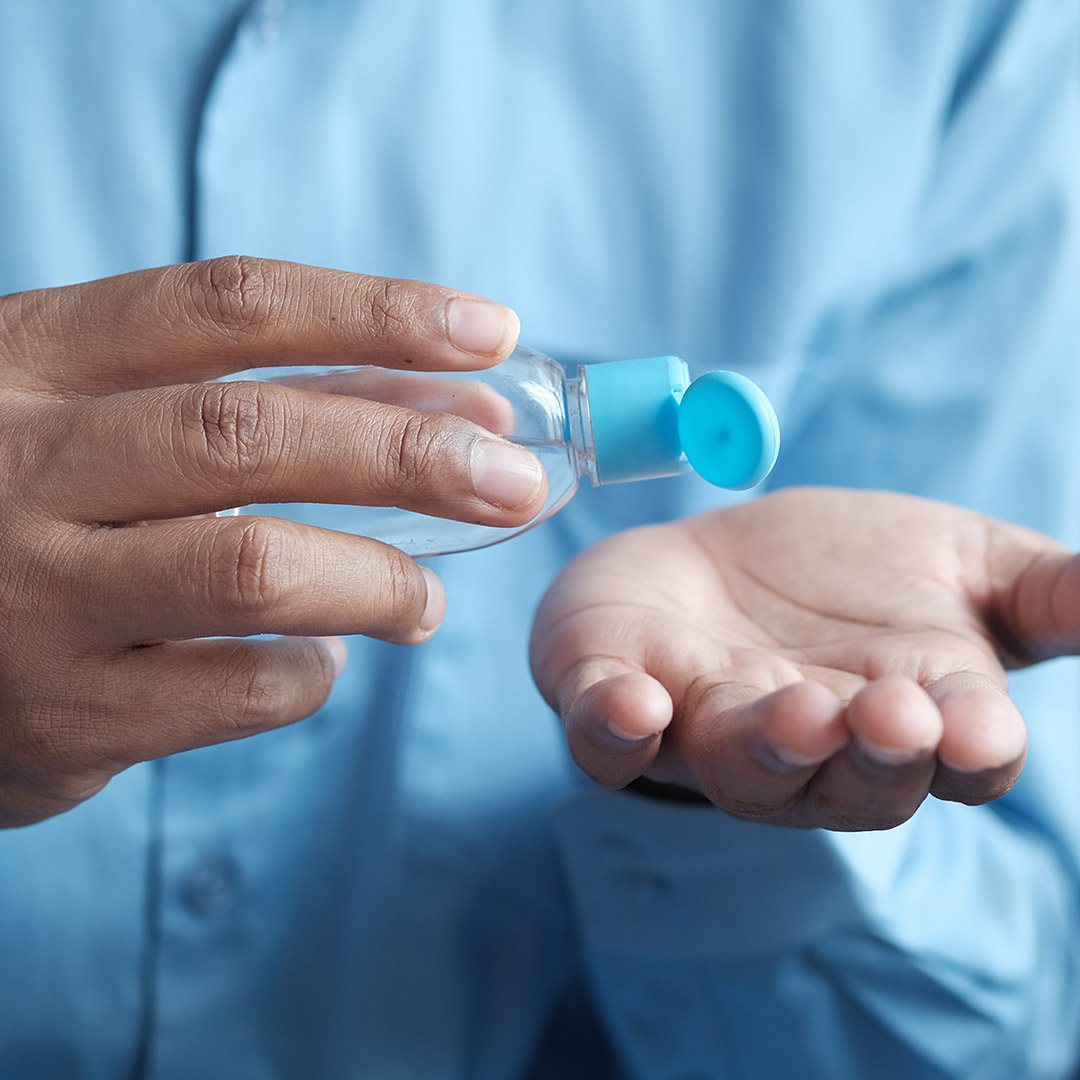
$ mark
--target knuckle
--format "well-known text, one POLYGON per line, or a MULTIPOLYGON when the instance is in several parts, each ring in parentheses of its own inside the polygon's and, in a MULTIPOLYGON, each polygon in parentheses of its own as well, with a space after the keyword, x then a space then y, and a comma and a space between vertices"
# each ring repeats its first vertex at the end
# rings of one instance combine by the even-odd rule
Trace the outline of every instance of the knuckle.
POLYGON ((281 447, 283 434, 287 429, 287 396, 281 388, 268 383, 248 382, 228 382, 203 385, 188 391, 178 414, 182 443, 185 449, 195 452, 183 455, 184 459, 193 461, 203 474, 211 479, 235 478, 252 482, 281 447))
MULTIPOLYGON (((71 475, 70 446, 73 441, 67 422, 71 414, 67 405, 42 405, 8 397, 0 406, 0 530, 6 545, 16 544, 32 555, 38 546, 17 544, 23 532, 16 533, 6 527, 17 519, 26 517, 27 511, 55 503, 57 491, 71 475)), ((0 346, 0 366, 4 360, 0 346)))
POLYGON ((416 565, 411 558, 395 548, 387 548, 387 559, 382 577, 383 593, 384 631, 396 630, 405 633, 415 629, 423 612, 426 599, 426 587, 416 565))
POLYGON ((287 688, 282 679, 276 676, 274 667, 255 649, 239 646, 233 654, 222 684, 219 706, 222 727, 234 737, 243 737, 268 730, 276 725, 286 706, 288 697, 287 688))
POLYGON ((397 549, 391 549, 388 561, 386 578, 388 599, 388 606, 395 611, 418 612, 421 606, 424 591, 421 586, 421 581, 415 565, 409 557, 397 549))
POLYGON ((25 293, 0 296, 0 354, 6 358, 16 356, 19 351, 19 345, 27 319, 28 300, 25 293))
POLYGON ((433 415, 422 413, 406 413, 403 420, 396 417, 387 432, 385 459, 385 478, 392 492, 399 494, 413 493, 433 481, 443 455, 445 440, 438 421, 433 415))
POLYGON ((43 289, 0 296, 0 376, 5 386, 15 387, 26 384, 28 377, 36 386, 41 376, 38 356, 44 346, 46 353, 55 343, 58 328, 64 325, 64 311, 60 302, 60 289, 43 289))
MULTIPOLYGON (((328 694, 336 679, 336 674, 333 658, 327 649, 311 643, 294 658, 299 674, 294 673, 294 684, 309 687, 325 687, 328 694)), ((315 710, 311 707, 308 712, 315 710)))
POLYGON ((410 307, 408 296, 401 283, 392 279, 377 278, 369 280, 366 286, 366 302, 362 308, 365 314, 369 333, 376 339, 391 339, 403 336, 408 328, 410 307))
POLYGON ((245 621, 254 623, 285 604, 298 582, 300 559, 288 528, 281 522, 272 523, 256 518, 245 519, 237 518, 224 523, 225 527, 218 530, 210 550, 209 581, 214 602, 228 613, 245 621))
POLYGON ((198 264, 191 297, 195 319, 217 333, 232 337, 257 335, 266 328, 273 310, 278 285, 275 264, 267 260, 237 255, 220 257, 198 264))

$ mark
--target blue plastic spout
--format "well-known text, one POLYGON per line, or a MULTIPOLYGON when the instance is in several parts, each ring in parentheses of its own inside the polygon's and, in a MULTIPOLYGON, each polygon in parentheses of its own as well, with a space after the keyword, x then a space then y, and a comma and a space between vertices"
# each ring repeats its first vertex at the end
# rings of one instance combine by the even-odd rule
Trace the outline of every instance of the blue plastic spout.
POLYGON ((759 387, 748 378, 732 371, 711 371, 690 383, 688 365, 680 358, 668 356, 595 364, 581 369, 591 428, 596 482, 603 484, 660 477, 694 471, 714 485, 740 491, 760 483, 770 473, 779 452, 779 426, 773 407, 759 387))

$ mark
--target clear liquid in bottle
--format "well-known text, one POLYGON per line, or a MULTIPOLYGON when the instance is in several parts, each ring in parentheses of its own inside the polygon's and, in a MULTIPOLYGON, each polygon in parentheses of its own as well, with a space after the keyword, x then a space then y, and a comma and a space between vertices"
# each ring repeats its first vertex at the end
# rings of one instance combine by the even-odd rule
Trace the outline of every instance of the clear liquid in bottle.
POLYGON ((421 411, 441 411, 461 416, 534 452, 549 478, 545 507, 528 524, 503 528, 439 518, 399 508, 302 503, 252 504, 228 512, 274 516, 371 537, 418 557, 477 549, 512 538, 551 516, 571 499, 582 476, 597 484, 675 475, 696 469, 712 482, 731 488, 749 487, 766 476, 776 458, 780 438, 774 412, 761 391, 747 379, 730 372, 712 372, 690 384, 685 363, 673 356, 581 366, 573 378, 559 362, 520 345, 504 363, 478 372, 403 372, 371 367, 270 368, 240 373, 230 378, 273 382, 331 394, 347 394, 421 411))

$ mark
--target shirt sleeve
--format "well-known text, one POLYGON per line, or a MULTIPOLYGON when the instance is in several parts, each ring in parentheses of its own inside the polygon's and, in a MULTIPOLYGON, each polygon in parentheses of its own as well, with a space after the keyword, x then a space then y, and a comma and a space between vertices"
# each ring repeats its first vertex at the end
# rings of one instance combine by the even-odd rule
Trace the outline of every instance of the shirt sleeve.
POLYGON ((621 793, 591 791, 562 806, 556 821, 595 993, 612 1036, 635 1076, 784 1076, 847 1080, 923 1077, 1037 1078, 1066 1076, 1078 1045, 1080 932, 1074 871, 1049 839, 1010 814, 931 801, 906 825, 885 834, 835 834, 737 822, 713 808, 662 804, 621 793))

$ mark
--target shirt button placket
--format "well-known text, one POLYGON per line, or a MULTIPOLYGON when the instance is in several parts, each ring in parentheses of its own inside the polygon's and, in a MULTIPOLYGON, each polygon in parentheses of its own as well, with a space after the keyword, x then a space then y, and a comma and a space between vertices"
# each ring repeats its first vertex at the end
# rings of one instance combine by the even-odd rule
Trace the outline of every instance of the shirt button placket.
POLYGON ((276 42, 281 32, 281 26, 285 11, 285 0, 263 0, 256 10, 255 19, 256 34, 263 45, 270 45, 276 42))

